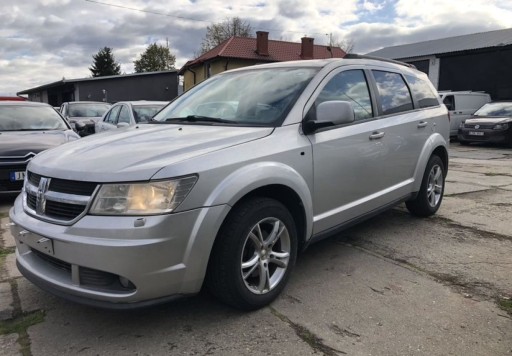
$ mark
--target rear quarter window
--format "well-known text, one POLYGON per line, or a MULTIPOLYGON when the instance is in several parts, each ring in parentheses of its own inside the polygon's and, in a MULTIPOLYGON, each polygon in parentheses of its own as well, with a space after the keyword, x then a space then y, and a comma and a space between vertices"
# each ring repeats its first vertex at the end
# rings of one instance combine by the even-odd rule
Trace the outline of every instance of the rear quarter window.
POLYGON ((424 108, 438 106, 439 104, 437 97, 432 90, 427 82, 420 78, 412 76, 407 75, 405 76, 411 90, 413 96, 418 104, 419 108, 424 108))
POLYGON ((375 80, 380 98, 380 102, 383 116, 411 110, 413 109, 412 99, 408 88, 403 78, 400 74, 391 72, 372 70, 375 80))

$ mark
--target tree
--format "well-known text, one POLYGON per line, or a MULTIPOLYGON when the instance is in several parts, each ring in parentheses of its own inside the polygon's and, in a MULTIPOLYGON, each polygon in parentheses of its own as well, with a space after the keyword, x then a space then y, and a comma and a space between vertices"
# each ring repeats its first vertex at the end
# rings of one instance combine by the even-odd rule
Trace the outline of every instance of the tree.
POLYGON ((116 62, 111 48, 105 47, 100 49, 97 54, 93 55, 93 64, 89 69, 91 72, 93 77, 107 76, 112 75, 117 75, 121 74, 120 68, 120 64, 116 62))
POLYGON ((135 70, 137 73, 146 72, 162 71, 176 69, 174 67, 176 58, 175 55, 172 55, 168 47, 169 46, 164 46, 158 45, 155 43, 149 45, 146 49, 144 53, 140 55, 140 59, 135 60, 134 63, 135 70))
POLYGON ((205 53, 217 46, 225 40, 233 36, 244 37, 252 37, 252 27, 248 22, 244 21, 238 17, 228 18, 222 22, 207 26, 207 31, 201 45, 201 54, 205 53))
POLYGON ((332 47, 337 47, 342 49, 346 53, 350 53, 353 51, 355 44, 354 40, 349 38, 345 38, 341 39, 335 35, 331 34, 329 34, 329 46, 332 47))

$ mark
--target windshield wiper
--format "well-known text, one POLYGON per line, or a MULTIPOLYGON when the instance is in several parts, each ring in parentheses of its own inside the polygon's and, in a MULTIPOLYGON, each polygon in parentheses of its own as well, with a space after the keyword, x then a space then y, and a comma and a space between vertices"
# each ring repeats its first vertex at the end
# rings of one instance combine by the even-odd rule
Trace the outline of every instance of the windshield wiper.
POLYGON ((168 118, 163 121, 166 122, 199 122, 220 123, 227 123, 231 124, 235 123, 235 122, 231 120, 227 120, 219 118, 211 117, 196 115, 191 115, 184 117, 172 118, 168 118))

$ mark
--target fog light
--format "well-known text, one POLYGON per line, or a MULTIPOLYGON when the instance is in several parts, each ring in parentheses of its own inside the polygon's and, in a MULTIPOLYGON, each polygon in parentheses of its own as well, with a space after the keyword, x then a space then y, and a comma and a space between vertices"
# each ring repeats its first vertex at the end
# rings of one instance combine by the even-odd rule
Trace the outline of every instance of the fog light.
POLYGON ((125 288, 130 289, 134 289, 135 287, 131 281, 124 277, 121 277, 120 275, 119 280, 120 284, 125 288))

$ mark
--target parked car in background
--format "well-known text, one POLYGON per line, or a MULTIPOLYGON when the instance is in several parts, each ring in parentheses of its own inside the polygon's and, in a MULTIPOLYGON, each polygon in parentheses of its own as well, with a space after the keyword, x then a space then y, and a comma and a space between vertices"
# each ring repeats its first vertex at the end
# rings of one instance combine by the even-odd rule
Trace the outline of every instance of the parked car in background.
POLYGON ((0 193, 18 193, 22 188, 27 164, 35 155, 42 151, 79 138, 64 118, 50 106, 46 104, 23 101, 0 101, 0 193))
POLYGON ((100 120, 104 114, 111 106, 109 103, 88 101, 77 101, 75 102, 66 102, 62 104, 60 109, 61 113, 69 122, 72 128, 81 136, 85 136, 94 133, 95 123, 100 120))
POLYGON ((132 126, 141 123, 146 123, 150 121, 153 116, 170 102, 164 101, 127 101, 125 102, 119 102, 113 105, 96 124, 95 132, 99 132, 111 130, 117 128, 132 126))
POLYGON ((220 300, 237 308, 249 310, 263 307, 273 301, 284 288, 294 267, 298 251, 313 243, 402 202, 412 214, 425 217, 435 214, 442 202, 448 165, 449 120, 447 110, 426 75, 410 66, 393 61, 369 59, 362 56, 348 55, 343 59, 293 61, 247 67, 218 74, 200 83, 165 107, 149 123, 90 137, 38 155, 29 165, 25 189, 10 211, 11 231, 16 240, 18 267, 23 275, 40 287, 76 302, 112 308, 132 308, 168 301, 180 296, 198 293, 204 285, 220 300))
POLYGON ((462 144, 468 144, 472 142, 480 142, 503 143, 512 147, 512 102, 492 102, 485 105, 475 112, 473 116, 460 125, 458 131, 458 141, 462 144))
POLYGON ((439 93, 442 100, 449 111, 450 117, 450 137, 457 137, 459 125, 468 118, 477 110, 485 104, 491 101, 491 98, 489 94, 484 92, 464 91, 440 91, 439 93))

